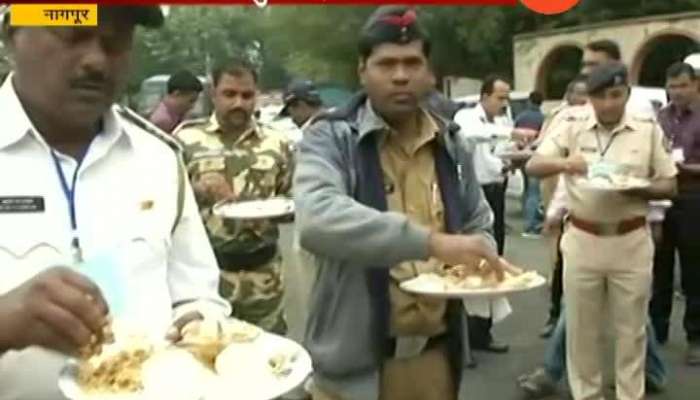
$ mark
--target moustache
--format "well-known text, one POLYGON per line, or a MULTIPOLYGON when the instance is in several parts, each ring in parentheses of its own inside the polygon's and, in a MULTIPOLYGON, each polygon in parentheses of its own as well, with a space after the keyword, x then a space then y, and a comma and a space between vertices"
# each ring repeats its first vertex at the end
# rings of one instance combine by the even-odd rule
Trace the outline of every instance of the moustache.
POLYGON ((104 90, 110 88, 110 82, 103 74, 99 73, 93 73, 72 79, 69 84, 71 88, 83 89, 104 90))

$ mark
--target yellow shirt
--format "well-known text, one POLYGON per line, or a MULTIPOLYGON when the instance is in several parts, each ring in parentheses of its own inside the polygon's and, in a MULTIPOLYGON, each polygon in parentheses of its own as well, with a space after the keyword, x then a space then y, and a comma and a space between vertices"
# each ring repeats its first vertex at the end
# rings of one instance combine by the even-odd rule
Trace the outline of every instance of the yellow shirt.
MULTIPOLYGON (((664 136, 660 127, 653 118, 626 114, 618 125, 611 131, 600 125, 593 112, 584 112, 577 115, 571 115, 566 123, 560 124, 552 130, 537 151, 540 155, 561 157, 578 154, 582 155, 589 165, 601 160, 623 165, 628 175, 653 180, 672 178, 678 173, 672 158, 664 145, 664 136)), ((594 191, 581 186, 581 177, 567 176, 565 181, 568 194, 568 206, 570 211, 579 218, 597 222, 612 223, 636 217, 645 217, 648 212, 648 202, 644 199, 613 192, 594 191)))
MULTIPOLYGON (((426 226, 438 231, 444 231, 444 209, 436 174, 433 152, 433 145, 438 133, 436 122, 425 112, 421 119, 420 128, 416 135, 406 135, 402 136, 395 132, 387 133, 380 145, 380 157, 384 174, 384 181, 389 211, 405 213, 412 222, 426 226)), ((433 336, 443 333, 446 329, 445 320, 446 302, 442 300, 425 298, 401 291, 397 285, 402 281, 410 279, 422 272, 431 272, 441 264, 436 260, 432 259, 427 261, 410 261, 394 266, 390 272, 392 279, 390 294, 392 308, 390 324, 392 335, 397 336, 419 335, 424 336, 433 336)))

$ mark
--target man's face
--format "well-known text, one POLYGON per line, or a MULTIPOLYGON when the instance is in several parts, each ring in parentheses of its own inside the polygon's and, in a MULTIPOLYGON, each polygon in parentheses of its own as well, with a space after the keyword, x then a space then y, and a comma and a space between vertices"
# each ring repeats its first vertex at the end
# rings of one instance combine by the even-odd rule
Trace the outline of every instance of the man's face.
POLYGON ((686 72, 677 77, 672 77, 667 79, 666 86, 671 102, 675 105, 679 107, 685 108, 698 97, 698 88, 697 81, 691 78, 686 72))
POLYGON ((172 104, 175 112, 182 115, 187 114, 194 106, 199 96, 199 92, 195 91, 176 91, 171 94, 172 104))
POLYGON ((430 89, 432 80, 427 60, 423 52, 423 42, 418 40, 404 45, 399 44, 387 43, 376 46, 369 57, 359 63, 359 75, 362 83, 374 108, 382 115, 391 118, 401 117, 415 112, 418 108, 420 102, 430 89))
POLYGON ((215 110, 215 114, 219 123, 224 130, 238 132, 249 127, 256 106, 257 94, 257 87, 253 75, 249 73, 231 74, 223 73, 217 84, 212 90, 212 100, 215 110))
POLYGON ((20 97, 30 113, 40 114, 53 119, 68 120, 77 125, 91 125, 96 123, 100 117, 114 102, 123 88, 129 71, 134 25, 125 18, 111 15, 105 11, 101 15, 98 27, 62 27, 18 28, 11 33, 10 44, 16 65, 14 83, 20 97))
POLYGON ((570 95, 569 93, 569 104, 577 106, 580 105, 585 105, 588 101, 588 97, 586 85, 584 82, 579 82, 573 85, 570 95))
POLYGON ((615 125, 620 122, 625 112, 625 108, 629 97, 630 90, 628 86, 624 85, 619 85, 614 87, 606 89, 605 91, 590 96, 590 101, 595 111, 598 122, 604 125, 610 126, 615 125))
POLYGON ((583 53, 581 74, 585 75, 589 75, 591 71, 597 67, 602 65, 613 61, 608 55, 607 53, 599 51, 594 51, 589 49, 585 49, 583 53))
POLYGON ((306 101, 302 100, 292 100, 289 105, 287 109, 292 120, 297 126, 301 126, 310 118, 311 118, 316 111, 316 108, 309 105, 306 101))
POLYGON ((491 118, 502 114, 508 105, 510 91, 511 89, 509 84, 498 79, 494 84, 493 92, 489 95, 485 94, 482 97, 481 103, 485 111, 491 118))

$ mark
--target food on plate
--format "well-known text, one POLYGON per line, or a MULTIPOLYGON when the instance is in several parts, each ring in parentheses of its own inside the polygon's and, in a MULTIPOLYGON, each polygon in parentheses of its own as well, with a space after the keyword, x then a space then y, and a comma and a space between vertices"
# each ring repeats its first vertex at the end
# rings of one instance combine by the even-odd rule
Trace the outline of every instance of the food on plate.
POLYGON ((142 376, 143 363, 153 354, 153 346, 145 340, 131 340, 123 344, 115 344, 105 347, 102 352, 86 359, 81 360, 78 370, 77 383, 88 393, 112 393, 135 392, 143 389, 142 376))
POLYGON ((236 342, 240 343, 253 341, 262 333, 261 329, 251 324, 238 320, 221 321, 210 319, 194 321, 186 325, 182 331, 182 339, 176 345, 191 352, 194 356, 210 369, 214 369, 216 359, 226 346, 232 343, 236 342))
POLYGON ((608 174, 599 174, 588 179, 589 184, 594 187, 606 189, 618 189, 622 190, 636 188, 644 187, 648 185, 649 181, 645 179, 629 175, 614 173, 610 173, 608 174))
POLYGON ((515 287, 529 283, 533 278, 538 275, 534 272, 525 272, 521 269, 514 266, 503 258, 499 259, 504 269, 504 279, 499 282, 495 270, 488 265, 487 261, 483 259, 467 265, 445 266, 437 274, 445 281, 446 289, 454 288, 469 289, 483 289, 501 287, 515 287))
POLYGON ((279 352, 274 355, 268 359, 268 364, 270 367, 272 372, 274 376, 280 377, 289 375, 292 371, 292 365, 296 358, 296 354, 288 352, 279 352))

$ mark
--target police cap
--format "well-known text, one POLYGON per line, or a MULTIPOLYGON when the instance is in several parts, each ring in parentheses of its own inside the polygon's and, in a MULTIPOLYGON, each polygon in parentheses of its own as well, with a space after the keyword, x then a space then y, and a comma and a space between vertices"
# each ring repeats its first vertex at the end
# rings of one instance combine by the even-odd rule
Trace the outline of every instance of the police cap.
POLYGON ((588 77, 587 82, 588 93, 591 95, 599 94, 604 91, 615 86, 628 85, 628 70, 624 64, 616 62, 612 62, 597 67, 591 71, 588 77))

